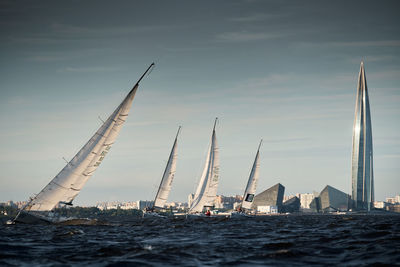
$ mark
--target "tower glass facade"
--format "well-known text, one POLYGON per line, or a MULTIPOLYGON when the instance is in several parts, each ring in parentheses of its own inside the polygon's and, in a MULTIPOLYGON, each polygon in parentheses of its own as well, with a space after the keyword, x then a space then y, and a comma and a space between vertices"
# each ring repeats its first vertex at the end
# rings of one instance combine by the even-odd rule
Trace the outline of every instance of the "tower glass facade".
POLYGON ((352 164, 352 197, 354 209, 359 210, 370 210, 371 207, 374 201, 374 187, 373 164, 373 153, 372 134, 370 110, 369 100, 364 65, 361 61, 360 71, 358 81, 354 123, 353 130, 352 164))

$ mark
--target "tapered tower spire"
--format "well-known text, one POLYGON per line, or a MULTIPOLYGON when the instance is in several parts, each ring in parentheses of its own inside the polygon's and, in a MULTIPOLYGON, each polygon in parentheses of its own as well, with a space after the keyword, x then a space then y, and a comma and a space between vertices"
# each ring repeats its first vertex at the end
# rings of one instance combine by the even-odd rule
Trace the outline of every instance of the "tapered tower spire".
POLYGON ((360 71, 358 81, 354 123, 353 130, 352 166, 352 199, 354 202, 354 208, 357 210, 369 210, 373 204, 374 200, 374 187, 373 164, 373 153, 372 132, 370 110, 369 100, 364 65, 361 61, 360 71))

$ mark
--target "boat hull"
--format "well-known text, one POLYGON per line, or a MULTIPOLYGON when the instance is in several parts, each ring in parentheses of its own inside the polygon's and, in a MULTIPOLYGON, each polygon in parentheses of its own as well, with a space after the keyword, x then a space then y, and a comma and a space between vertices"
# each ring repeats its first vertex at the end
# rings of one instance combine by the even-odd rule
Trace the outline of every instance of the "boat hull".
POLYGON ((230 215, 231 218, 250 218, 255 217, 254 215, 250 215, 242 212, 232 212, 230 215))
POLYGON ((30 213, 25 212, 21 212, 17 218, 15 220, 16 223, 31 224, 51 224, 54 222, 51 220, 46 218, 39 215, 34 215, 30 213))
POLYGON ((167 216, 159 214, 160 213, 154 212, 143 212, 143 218, 166 218, 167 216))

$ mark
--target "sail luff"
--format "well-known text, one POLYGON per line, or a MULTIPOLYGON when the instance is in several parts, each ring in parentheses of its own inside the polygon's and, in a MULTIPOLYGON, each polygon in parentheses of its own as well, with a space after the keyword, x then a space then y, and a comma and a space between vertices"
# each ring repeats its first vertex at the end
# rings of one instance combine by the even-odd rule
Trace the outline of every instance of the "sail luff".
POLYGON ((152 63, 147 69, 118 107, 114 111, 89 140, 56 176, 51 180, 47 186, 42 189, 37 196, 30 200, 29 204, 23 209, 26 211, 47 211, 51 210, 59 203, 71 203, 87 181, 100 164, 111 147, 128 115, 129 111, 140 81, 155 63, 152 63))
POLYGON ((219 180, 218 181, 219 175, 219 159, 217 143, 216 136, 214 130, 213 138, 213 142, 211 158, 209 172, 209 177, 207 187, 205 194, 206 197, 204 203, 205 206, 213 206, 216 196, 219 180))
POLYGON ((253 201, 256 190, 259 174, 259 152, 262 142, 262 140, 261 140, 257 150, 254 162, 251 170, 246 188, 244 192, 242 203, 242 208, 246 209, 250 209, 253 201))
POLYGON ((215 199, 218 185, 219 173, 219 158, 218 149, 215 131, 216 119, 214 125, 213 131, 209 148, 207 154, 206 161, 201 178, 198 185, 192 204, 188 212, 202 212, 204 205, 212 206, 215 199))
POLYGON ((163 208, 164 205, 169 195, 171 189, 174 176, 176 171, 177 153, 177 140, 181 127, 179 126, 168 160, 167 164, 164 171, 154 202, 153 207, 163 208))
POLYGON ((190 211, 196 212, 197 211, 201 211, 203 206, 200 202, 203 198, 203 195, 207 185, 207 177, 209 173, 210 159, 211 153, 212 147, 211 149, 212 144, 210 144, 207 151, 206 162, 199 182, 190 208, 190 211), (196 211, 196 206, 202 206, 197 210, 196 211))

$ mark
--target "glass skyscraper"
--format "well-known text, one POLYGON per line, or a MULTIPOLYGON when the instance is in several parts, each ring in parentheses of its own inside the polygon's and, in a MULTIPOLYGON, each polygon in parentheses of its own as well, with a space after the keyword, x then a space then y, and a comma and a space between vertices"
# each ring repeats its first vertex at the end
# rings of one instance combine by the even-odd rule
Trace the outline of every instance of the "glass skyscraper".
POLYGON ((370 110, 369 100, 364 65, 361 61, 360 71, 358 81, 354 123, 353 130, 352 164, 352 198, 355 211, 356 210, 369 210, 373 204, 374 200, 374 187, 373 164, 373 151, 372 134, 370 110))

